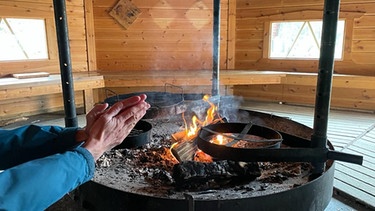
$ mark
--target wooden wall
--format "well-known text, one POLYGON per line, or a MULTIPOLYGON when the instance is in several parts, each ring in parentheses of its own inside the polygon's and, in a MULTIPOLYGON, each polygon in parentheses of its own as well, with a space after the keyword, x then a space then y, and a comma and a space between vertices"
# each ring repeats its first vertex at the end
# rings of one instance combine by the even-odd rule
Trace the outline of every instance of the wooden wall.
MULTIPOLYGON (((46 21, 46 27, 50 58, 48 60, 28 61, 16 61, 8 62, 4 61, 0 62, 0 77, 8 74, 17 73, 42 71, 52 73, 59 73, 59 69, 57 45, 56 31, 55 27, 53 7, 53 0, 0 0, 0 17, 29 18, 44 18, 46 21)), ((74 72, 88 71, 87 57, 85 15, 84 0, 72 0, 70 1, 66 1, 70 43, 72 63, 72 67, 74 72)))
MULTIPOLYGON (((151 70, 193 70, 212 69, 213 16, 212 12, 213 4, 213 0, 186 0, 182 1, 162 0, 134 0, 130 1, 142 12, 127 30, 109 15, 109 11, 114 7, 118 0, 96 0, 94 3, 94 16, 96 43, 97 63, 98 70, 103 71, 151 70)), ((222 68, 226 69, 227 61, 227 56, 228 0, 223 0, 221 3, 221 59, 220 64, 222 68)))
MULTIPOLYGON (((318 60, 300 60, 296 61, 284 60, 272 60, 268 59, 266 46, 268 43, 268 34, 266 34, 270 21, 281 20, 322 19, 323 0, 291 0, 287 1, 283 0, 271 0, 267 1, 255 0, 237 0, 236 23, 236 57, 235 68, 240 69, 275 70, 302 72, 317 72, 318 64, 318 60)), ((346 27, 344 57, 342 61, 335 61, 335 73, 360 75, 375 76, 375 45, 375 0, 358 1, 352 0, 343 0, 341 3, 340 18, 345 19, 346 23, 346 27)))
MULTIPOLYGON (((99 71, 104 73, 109 72, 156 70, 178 71, 183 70, 196 71, 212 69, 212 54, 213 0, 188 0, 184 1, 164 0, 130 0, 142 13, 129 28, 125 29, 108 14, 118 0, 66 0, 73 72, 99 71)), ((267 25, 272 20, 293 20, 302 18, 311 19, 322 18, 323 0, 221 0, 221 26, 220 69, 255 70, 269 70, 311 73, 317 72, 318 60, 301 60, 297 61, 279 60, 271 60, 267 58, 267 25)), ((368 76, 375 76, 375 6, 375 0, 342 0, 340 18, 345 18, 347 25, 344 59, 335 63, 335 73, 368 76)), ((58 59, 52 0, 0 0, 0 16, 5 17, 46 18, 50 59, 43 61, 15 62, 0 62, 0 77, 13 73, 44 71, 51 73, 59 73, 58 59)), ((242 86, 235 86, 232 93, 253 99, 313 105, 315 96, 315 85, 305 85, 303 77, 297 84, 242 86)), ((375 106, 375 92, 371 89, 350 87, 346 88, 333 89, 333 106, 337 107, 374 110, 375 106)), ((44 111, 62 108, 57 96, 38 98, 30 98, 26 98, 18 101, 0 102, 0 112, 5 115, 7 111, 13 111, 13 104, 29 102, 32 107, 24 107, 25 111, 44 111)), ((123 91, 137 91, 124 88, 123 91)), ((76 99, 79 104, 82 99, 76 99)), ((78 93, 77 98, 82 97, 78 93)))
MULTIPOLYGON (((37 72, 41 71, 56 74, 60 73, 58 54, 56 33, 54 17, 53 0, 0 0, 0 16, 10 18, 44 18, 46 21, 47 40, 49 52, 49 60, 19 61, 0 61, 0 78, 8 76, 9 74, 18 73, 37 72)), ((83 0, 70 0, 66 1, 68 25, 72 64, 72 69, 74 73, 83 72, 87 72, 94 61, 91 56, 90 52, 87 52, 89 40, 92 36, 87 39, 86 36, 92 34, 87 29, 86 25, 91 22, 86 22, 87 12, 89 9, 83 0), (88 58, 91 58, 90 63, 88 63, 88 58)), ((24 98, 9 100, 0 99, 0 120, 40 113, 63 110, 63 102, 61 93, 42 96, 32 97, 26 96, 24 98)), ((81 92, 76 92, 76 107, 83 107, 83 96, 81 92)))
MULTIPOLYGON (((8 122, 9 119, 16 119, 20 117, 25 117, 36 114, 46 113, 59 111, 63 111, 62 94, 53 94, 49 95, 28 97, 23 98, 4 101, 0 101, 0 126, 2 126, 2 122, 8 122)), ((82 92, 75 92, 76 101, 75 101, 77 108, 82 108, 84 105, 83 99, 84 99, 82 92)))
MULTIPOLYGON (((237 0, 236 21, 235 64, 235 69, 254 70, 271 70, 291 72, 317 73, 318 69, 318 60, 274 60, 268 59, 268 34, 270 21, 281 20, 322 19, 323 0, 270 0, 266 1, 258 0, 237 0)), ((338 74, 346 74, 366 76, 375 76, 375 0, 369 0, 359 1, 351 0, 342 0, 340 7, 340 19, 345 19, 346 23, 345 40, 343 57, 342 61, 336 61, 335 64, 334 72, 338 74)), ((297 84, 272 85, 254 86, 235 86, 234 93, 248 98, 265 101, 283 102, 297 104, 314 105, 315 99, 316 84, 313 85, 303 82, 308 79, 301 77, 297 84)), ((374 111, 375 105, 375 92, 372 84, 368 84, 368 88, 357 88, 353 87, 347 88, 333 88, 332 95, 332 107, 367 110, 374 111)))

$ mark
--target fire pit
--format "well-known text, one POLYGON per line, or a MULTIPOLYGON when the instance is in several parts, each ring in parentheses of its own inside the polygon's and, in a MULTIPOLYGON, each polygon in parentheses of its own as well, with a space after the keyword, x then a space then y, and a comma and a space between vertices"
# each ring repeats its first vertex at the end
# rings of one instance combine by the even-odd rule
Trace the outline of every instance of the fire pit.
MULTIPOLYGON (((250 181, 234 179, 217 182, 207 182, 200 186, 177 188, 172 175, 173 167, 179 162, 172 155, 170 148, 173 142, 171 135, 181 130, 184 122, 180 115, 175 115, 165 119, 151 119, 147 120, 152 126, 152 137, 149 143, 138 149, 124 149, 112 150, 99 160, 96 174, 93 180, 79 187, 79 197, 84 207, 93 210, 226 210, 289 210, 293 209, 302 210, 323 210, 328 204, 332 196, 333 184, 334 162, 330 160, 326 161, 326 169, 323 174, 315 178, 310 178, 312 168, 309 163, 301 162, 260 162, 261 175, 254 180, 250 181)), ((312 133, 312 129, 294 121, 276 116, 247 110, 230 109, 225 112, 228 121, 246 124, 250 122, 257 125, 273 129, 283 134, 283 142, 281 149, 285 148, 290 149, 310 146, 309 140, 312 133)), ((329 143, 329 149, 333 150, 333 146, 329 143)))

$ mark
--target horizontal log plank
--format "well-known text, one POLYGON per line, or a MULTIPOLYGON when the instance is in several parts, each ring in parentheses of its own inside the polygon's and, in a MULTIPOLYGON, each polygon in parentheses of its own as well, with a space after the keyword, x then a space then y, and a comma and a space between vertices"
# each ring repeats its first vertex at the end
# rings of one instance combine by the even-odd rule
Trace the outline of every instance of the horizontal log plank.
MULTIPOLYGON (((346 75, 342 75, 334 74, 333 77, 332 86, 337 87, 345 88, 366 89, 375 89, 375 77, 363 76, 346 75)), ((317 74, 301 73, 287 73, 287 76, 284 81, 283 84, 297 85, 310 86, 316 86, 317 84, 317 74)))
MULTIPOLYGON (((3 100, 15 99, 29 97, 46 95, 57 94, 62 92, 61 83, 61 79, 60 75, 50 75, 49 77, 39 78, 20 79, 12 78, 1 78, 0 89, 0 99, 3 100)), ((75 91, 83 91, 85 102, 85 108, 87 112, 94 104, 94 99, 92 90, 98 88, 104 88, 104 81, 102 76, 98 75, 89 75, 85 73, 80 74, 76 73, 73 78, 75 91)))
MULTIPOLYGON (((22 116, 28 116, 37 114, 53 112, 58 111, 63 111, 64 107, 62 99, 62 93, 58 93, 56 94, 51 94, 47 96, 42 95, 38 96, 28 97, 6 100, 1 100, 0 107, 0 120, 4 120, 22 116)), ((83 91, 76 91, 75 94, 75 106, 78 108, 83 107, 84 105, 83 91)))
MULTIPOLYGON (((268 71, 232 70, 221 70, 219 81, 221 86, 228 87, 234 86, 233 93, 244 97, 251 97, 254 99, 297 103, 302 101, 305 103, 311 104, 315 102, 316 82, 317 75, 312 73, 299 73, 268 71)), ((172 84, 177 86, 190 87, 199 87, 194 90, 200 90, 200 87, 210 87, 212 84, 212 70, 207 69, 205 70, 170 70, 148 71, 125 71, 119 72, 107 71, 103 71, 89 75, 86 73, 74 73, 74 87, 76 91, 83 91, 86 99, 91 102, 85 102, 86 106, 90 107, 95 103, 94 101, 92 89, 101 88, 107 88, 114 89, 123 87, 127 89, 138 88, 142 88, 142 90, 153 90, 154 87, 162 87, 166 84, 172 84)), ((375 93, 375 78, 366 76, 337 75, 335 74, 333 79, 332 106, 366 109, 372 107, 375 93), (355 96, 349 99, 346 95, 355 96)), ((34 79, 25 79, 1 78, 0 93, 0 99, 5 100, 58 93, 61 93, 60 75, 51 75, 50 77, 34 79)))
MULTIPOLYGON (((136 86, 160 86, 166 83, 168 83, 181 86, 186 85, 192 86, 197 85, 212 85, 212 70, 208 71, 125 71, 120 73, 108 72, 101 72, 104 77, 106 87, 121 87, 125 86, 129 87, 136 86)), ((228 70, 224 71, 220 71, 220 85, 225 85, 257 84, 279 84, 285 75, 284 73, 261 71, 263 72, 253 71, 243 71, 228 70)))

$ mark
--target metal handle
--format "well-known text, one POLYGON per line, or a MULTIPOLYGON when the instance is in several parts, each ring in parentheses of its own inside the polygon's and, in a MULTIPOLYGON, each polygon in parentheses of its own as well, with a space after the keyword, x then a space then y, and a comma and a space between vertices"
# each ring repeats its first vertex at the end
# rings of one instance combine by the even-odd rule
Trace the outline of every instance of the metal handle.
POLYGON ((346 162, 362 165, 363 161, 363 156, 356 155, 350 154, 345 153, 336 151, 328 151, 327 156, 328 160, 329 159, 346 162))
POLYGON ((239 135, 232 141, 226 144, 226 146, 232 146, 236 143, 238 142, 245 137, 246 133, 247 135, 249 131, 253 125, 251 122, 246 125, 244 127, 239 135))

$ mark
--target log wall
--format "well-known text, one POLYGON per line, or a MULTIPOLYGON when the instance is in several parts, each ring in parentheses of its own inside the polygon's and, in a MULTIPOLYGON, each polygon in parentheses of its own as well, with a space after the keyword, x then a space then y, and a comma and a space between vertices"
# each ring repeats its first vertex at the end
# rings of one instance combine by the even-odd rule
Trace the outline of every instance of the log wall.
MULTIPOLYGON (((312 19, 322 19, 323 0, 271 0, 267 1, 255 0, 237 0, 236 21, 235 64, 235 69, 254 70, 271 70, 291 72, 317 73, 319 60, 272 60, 268 58, 268 38, 270 21, 280 21, 312 19)), ((358 1, 352 0, 343 0, 341 3, 339 16, 346 21, 345 40, 343 56, 343 60, 335 62, 334 72, 337 74, 347 74, 374 77, 375 73, 375 50, 374 46, 375 42, 375 1, 371 0, 358 1)), ((242 86, 234 86, 234 93, 248 98, 265 101, 270 101, 309 105, 314 105, 315 99, 316 84, 308 83, 309 77, 300 77, 298 84, 242 86)), ((357 109, 374 111, 375 105, 375 94, 372 83, 364 87, 352 87, 348 88, 338 87, 333 87, 332 96, 332 106, 339 108, 357 109)))
MULTIPOLYGON (((207 0, 164 1, 160 0, 132 0, 133 5, 137 7, 141 12, 135 21, 126 29, 110 16, 109 13, 118 1, 116 0, 102 0, 93 2, 96 43, 97 63, 98 70, 103 71, 153 70, 203 70, 212 69, 212 47, 213 39, 212 35, 213 27, 213 0, 207 0)), ((220 52, 221 56, 220 63, 221 68, 226 69, 227 63, 227 56, 228 0, 222 0, 221 5, 221 41, 220 52)))
MULTIPOLYGON (((52 73, 59 73, 57 42, 53 6, 53 0, 14 0, 10 1, 6 0, 0 0, 0 16, 10 18, 44 18, 46 21, 46 27, 49 50, 49 60, 27 61, 14 61, 10 62, 2 61, 0 63, 0 77, 13 73, 34 72, 42 71, 52 73)), ((73 0, 71 1, 66 1, 68 24, 69 36, 73 71, 76 72, 88 71, 87 57, 86 36, 85 15, 84 0, 73 0)))
MULTIPOLYGON (((308 0, 304 1, 294 0, 287 1, 283 0, 271 0, 267 1, 249 0, 237 0, 236 20, 236 56, 235 69, 242 69, 271 70, 278 70, 296 72, 317 72, 318 66, 318 60, 272 60, 267 58, 268 33, 267 34, 270 21, 280 21, 314 19, 322 19, 323 0, 308 0)), ((375 43, 375 1, 371 0, 360 1, 349 0, 341 1, 340 12, 340 19, 344 19, 346 22, 344 57, 342 61, 335 61, 335 73, 371 76, 375 76, 375 47, 373 46, 375 43)))
MULTIPOLYGON (((23 61, 0 61, 0 77, 6 77, 10 74, 18 73, 39 72, 47 72, 51 74, 60 74, 56 32, 54 17, 53 0, 0 0, 0 17, 11 18, 44 18, 46 23, 46 30, 49 55, 49 59, 45 60, 23 61)), ((88 52, 89 47, 92 47, 93 29, 90 29, 90 21, 86 21, 90 11, 87 2, 91 3, 91 0, 72 0, 66 2, 67 19, 68 25, 71 55, 72 65, 72 69, 74 73, 80 73, 87 72, 91 67, 94 71, 96 62, 92 52, 95 53, 95 49, 88 52), (90 58, 90 63, 87 62, 90 58)), ((63 110, 63 102, 61 94, 53 94, 42 96, 29 97, 26 93, 24 98, 15 99, 9 100, 0 98, 0 120, 10 118, 54 111, 63 110)), ((76 107, 83 107, 83 96, 81 92, 76 92, 76 107)))
MULTIPOLYGON (((108 14, 118 0, 66 0, 73 73, 99 71, 103 73, 152 70, 165 71, 192 71, 192 78, 197 75, 193 71, 212 70, 212 48, 213 0, 190 0, 182 1, 160 0, 130 0, 142 12, 127 30, 108 14)), ((221 26, 220 69, 261 71, 268 70, 292 72, 315 73, 318 68, 318 60, 300 60, 296 61, 280 60, 271 60, 267 58, 267 50, 268 26, 270 21, 275 20, 318 19, 322 17, 323 0, 236 0, 221 0, 221 26)), ((375 0, 341 0, 340 18, 344 18, 347 24, 345 38, 344 59, 335 63, 335 73, 375 77, 375 0)), ((52 74, 59 73, 58 59, 52 0, 16 0, 12 1, 0 0, 0 17, 11 17, 46 18, 50 59, 43 61, 13 62, 0 62, 0 77, 13 73, 44 71, 52 74)), ((233 93, 251 99, 313 105, 315 96, 315 85, 307 83, 310 79, 302 77, 297 84, 263 85, 249 85, 233 86, 233 93)), ((333 107, 375 110, 375 95, 373 85, 365 87, 341 87, 333 89, 333 107)), ((11 114, 42 112, 52 108, 62 108, 62 100, 58 101, 59 96, 53 95, 42 98, 29 98, 30 107, 22 107, 22 111, 12 111, 11 114)), ((19 100, 10 102, 2 100, 0 104, 0 112, 5 118, 15 103, 25 103, 24 98, 19 100)), ((127 88, 125 83, 120 86, 111 88, 123 91, 135 91, 127 88)), ((102 100, 103 95, 96 99, 102 100)), ((193 86, 187 89, 195 90, 193 86)), ((76 102, 83 102, 80 98, 76 102)), ((77 98, 83 97, 78 94, 77 98)))

